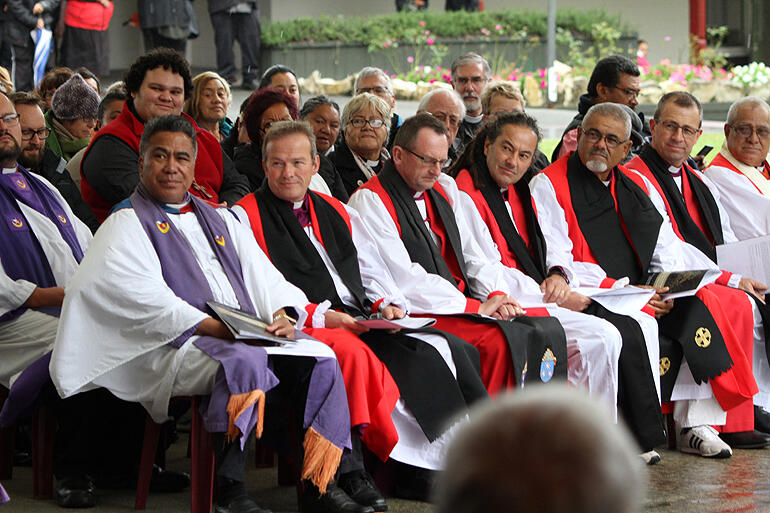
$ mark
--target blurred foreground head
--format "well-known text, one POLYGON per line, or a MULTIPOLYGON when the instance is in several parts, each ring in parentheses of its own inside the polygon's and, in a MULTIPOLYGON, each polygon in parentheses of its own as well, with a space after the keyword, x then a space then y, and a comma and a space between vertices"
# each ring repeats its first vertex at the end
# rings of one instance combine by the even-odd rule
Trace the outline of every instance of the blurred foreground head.
POLYGON ((472 421, 459 432, 448 451, 445 471, 436 486, 437 513, 587 513, 591 512, 622 513, 636 511, 645 494, 646 486, 642 461, 637 454, 638 449, 625 426, 614 424, 606 408, 579 391, 557 386, 547 386, 520 392, 482 405, 470 414, 472 421))

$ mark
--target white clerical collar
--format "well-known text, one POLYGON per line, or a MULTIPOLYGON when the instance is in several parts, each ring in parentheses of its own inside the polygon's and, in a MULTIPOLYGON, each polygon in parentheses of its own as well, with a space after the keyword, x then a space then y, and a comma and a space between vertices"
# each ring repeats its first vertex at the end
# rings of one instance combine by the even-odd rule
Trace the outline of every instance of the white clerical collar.
POLYGON ((334 145, 331 145, 328 150, 324 153, 324 156, 329 156, 334 150, 334 145))
POLYGON ((670 173, 675 174, 680 172, 682 168, 681 166, 677 167, 678 166, 669 166, 668 169, 670 173))
POLYGON ((293 204, 293 209, 301 209, 304 203, 304 197, 303 200, 296 202, 292 202, 293 204))
POLYGON ((16 167, 12 168, 3 168, 2 170, 2 174, 9 174, 17 172, 18 168, 16 167))
POLYGON ((189 204, 191 200, 190 201, 189 195, 186 200, 181 203, 168 203, 166 204, 167 206, 175 209, 180 210, 184 207, 189 204))
POLYGON ((466 115, 465 117, 465 121, 466 121, 473 124, 480 123, 483 119, 483 112, 481 115, 475 116, 466 115))
POLYGON ((600 180, 605 186, 609 186, 611 182, 611 179, 607 179, 609 180, 600 180))
POLYGON ((375 168, 379 166, 380 162, 379 160, 374 161, 366 159, 366 164, 371 168, 375 168))

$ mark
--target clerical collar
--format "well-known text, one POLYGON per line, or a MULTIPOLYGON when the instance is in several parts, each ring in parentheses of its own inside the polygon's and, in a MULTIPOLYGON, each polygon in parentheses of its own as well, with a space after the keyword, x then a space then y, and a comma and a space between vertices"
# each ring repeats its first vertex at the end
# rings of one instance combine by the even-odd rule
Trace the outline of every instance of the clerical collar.
POLYGON ((377 169, 380 164, 380 160, 373 161, 367 159, 366 162, 367 166, 368 166, 373 169, 377 169))
POLYGON ((507 187, 505 188, 500 188, 500 192, 504 200, 508 200, 508 193, 509 189, 507 187))
POLYGON ((415 191, 411 191, 414 199, 417 201, 425 200, 424 199, 425 191, 421 191, 417 192, 415 191))
POLYGON ((14 173, 18 171, 18 167, 13 167, 15 168, 3 168, 2 170, 2 174, 9 174, 14 173))
POLYGON ((171 214, 180 214, 190 212, 192 212, 191 197, 189 193, 186 193, 184 198, 181 203, 170 203, 162 204, 163 210, 171 214))
POLYGON ((299 222, 303 227, 311 224, 310 211, 309 213, 308 197, 307 192, 302 201, 296 202, 290 202, 292 205, 292 211, 295 216, 299 222))
POLYGON ((481 115, 475 116, 466 115, 465 117, 465 121, 470 122, 468 123, 475 124, 480 123, 483 119, 483 112, 481 115))
POLYGON ((329 156, 334 150, 334 145, 331 145, 328 150, 324 153, 324 156, 329 156))
POLYGON ((682 172, 682 166, 677 167, 675 166, 669 166, 668 169, 672 176, 676 178, 681 176, 682 172))

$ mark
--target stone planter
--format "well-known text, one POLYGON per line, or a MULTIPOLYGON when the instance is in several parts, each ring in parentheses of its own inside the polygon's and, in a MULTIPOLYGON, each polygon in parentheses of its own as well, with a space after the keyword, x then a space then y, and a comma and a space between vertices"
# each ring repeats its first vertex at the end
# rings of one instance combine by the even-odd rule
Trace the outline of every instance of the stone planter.
MULTIPOLYGON (((274 64, 283 64, 293 69, 298 76, 310 76, 313 71, 318 70, 323 77, 341 78, 357 72, 365 66, 377 66, 392 72, 395 63, 400 63, 401 70, 408 68, 407 57, 415 55, 415 47, 406 44, 386 50, 369 52, 364 44, 356 44, 337 42, 324 42, 322 43, 293 43, 280 47, 262 47, 260 54, 261 65, 263 70, 274 64)), ((448 48, 441 65, 448 68, 453 60, 461 55, 472 51, 481 53, 491 60, 499 61, 505 66, 515 63, 522 68, 529 70, 546 67, 546 52, 545 39, 538 43, 524 42, 511 39, 500 39, 496 43, 480 38, 461 38, 457 39, 443 39, 436 41, 448 48)), ((624 51, 635 47, 636 37, 624 37, 617 43, 624 51)), ((566 60, 566 48, 557 48, 557 58, 566 60)), ((583 41, 584 47, 590 47, 591 41, 583 41)), ((426 62, 416 64, 432 64, 426 62)))

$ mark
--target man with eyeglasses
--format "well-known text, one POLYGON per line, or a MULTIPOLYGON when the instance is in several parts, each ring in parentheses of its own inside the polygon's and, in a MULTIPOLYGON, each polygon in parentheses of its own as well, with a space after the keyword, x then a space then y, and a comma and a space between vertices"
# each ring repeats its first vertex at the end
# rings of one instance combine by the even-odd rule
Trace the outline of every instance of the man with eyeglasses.
MULTIPOLYGON (((454 141, 461 123, 465 116, 465 105, 461 98, 457 92, 441 89, 436 89, 428 93, 423 97, 418 106, 417 113, 427 112, 443 122, 447 127, 449 134, 449 141, 454 141)), ((448 160, 443 169, 446 170, 458 156, 451 144, 448 153, 448 160)))
MULTIPOLYGON (((690 166, 687 160, 701 133, 702 109, 698 100, 688 92, 672 92, 663 96, 659 102, 651 124, 652 140, 642 148, 638 156, 627 164, 628 168, 637 171, 649 181, 664 201, 667 217, 678 237, 698 249, 716 264, 716 245, 737 241, 731 226, 731 221, 722 207, 719 191, 705 176, 690 166)), ((749 331, 741 336, 744 351, 751 362, 753 354, 754 375, 758 377, 769 371, 765 349, 764 336, 754 335, 762 332, 762 316, 750 298, 764 298, 765 285, 746 277, 724 271, 715 283, 706 287, 719 297, 726 312, 736 325, 749 326, 749 331)), ((721 438, 734 448, 763 448, 767 443, 768 437, 754 430, 770 432, 770 426, 755 422, 752 402, 746 402, 728 412, 726 424, 721 428, 721 438)), ((753 398, 758 410, 770 402, 770 394, 759 393, 753 398)), ((762 419, 768 414, 763 409, 759 412, 762 419)))
POLYGON ((743 240, 770 235, 770 164, 767 159, 770 146, 770 107, 766 101, 756 97, 750 96, 737 101, 730 107, 724 129, 726 139, 719 153, 705 171, 705 175, 715 184, 720 193, 721 203, 728 215, 734 233, 738 240, 743 240))
MULTIPOLYGON (((588 110, 594 105, 606 102, 610 102, 625 105, 634 111, 638 103, 638 96, 640 92, 640 74, 638 66, 631 60, 624 56, 614 55, 599 60, 591 74, 587 88, 587 93, 580 96, 577 114, 565 129, 561 140, 552 153, 551 160, 553 162, 573 151, 577 148, 577 130, 588 110)), ((651 134, 642 113, 636 113, 641 123, 641 133, 645 138, 651 134)))
MULTIPOLYGON (((619 164, 630 148, 630 115, 619 104, 603 103, 590 108, 578 129, 578 151, 558 160, 532 179, 530 187, 548 249, 547 261, 557 261, 575 275, 574 286, 617 288, 630 284, 644 284, 650 273, 719 268, 706 255, 678 238, 668 219, 663 201, 649 180, 619 164)), ((653 375, 661 381, 660 391, 663 402, 674 400, 674 419, 680 430, 680 450, 712 458, 727 458, 733 452, 712 427, 725 425, 728 410, 747 404, 758 391, 752 370, 750 355, 745 354, 746 337, 751 344, 753 321, 745 316, 737 316, 710 287, 700 288, 694 296, 667 300, 664 295, 669 289, 658 287, 643 310, 657 318, 661 336, 661 345, 647 348, 653 375)))
POLYGON ((501 263, 488 260, 470 234, 464 212, 458 203, 458 189, 453 179, 441 171, 448 153, 448 131, 443 123, 430 114, 422 113, 406 120, 396 136, 392 160, 388 161, 383 170, 352 194, 348 204, 356 209, 377 243, 379 251, 396 284, 407 300, 410 313, 428 315, 437 319, 436 328, 456 335, 477 347, 481 355, 481 377, 491 396, 528 383, 548 382, 555 376, 566 380, 567 362, 566 337, 556 318, 527 314, 509 294, 511 290, 501 263))
POLYGON ((93 212, 83 199, 77 186, 68 172, 63 172, 67 162, 44 145, 50 132, 46 125, 43 113, 41 101, 38 97, 26 92, 16 92, 9 96, 19 116, 19 121, 21 128, 21 139, 20 143, 21 151, 18 161, 24 168, 45 178, 54 185, 78 218, 86 224, 93 233, 98 228, 99 224, 93 212))
POLYGON ((460 126, 457 135, 451 144, 455 154, 459 155, 467 144, 475 135, 481 125, 483 118, 481 99, 481 94, 488 82, 491 74, 491 69, 487 60, 475 53, 468 53, 457 58, 451 65, 452 86, 462 98, 466 108, 466 113, 460 126))
POLYGON ((389 132, 385 148, 389 150, 392 148, 395 135, 403 121, 400 115, 395 112, 395 97, 391 80, 388 74, 381 69, 376 67, 364 67, 358 74, 354 83, 354 95, 369 93, 379 97, 387 103, 391 111, 391 119, 389 132))

